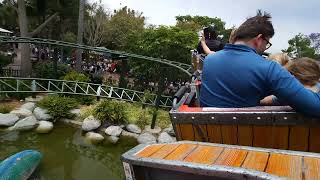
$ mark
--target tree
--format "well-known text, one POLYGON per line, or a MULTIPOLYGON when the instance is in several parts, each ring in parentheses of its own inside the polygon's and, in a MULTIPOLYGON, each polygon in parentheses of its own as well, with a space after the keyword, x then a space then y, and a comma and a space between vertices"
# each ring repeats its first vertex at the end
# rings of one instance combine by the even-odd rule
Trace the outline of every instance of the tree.
POLYGON ((93 47, 100 46, 104 39, 105 29, 105 25, 110 19, 110 15, 104 9, 101 4, 100 4, 95 3, 90 6, 89 5, 88 13, 88 17, 86 18, 85 27, 85 36, 88 44, 93 47))
MULTIPOLYGON (((79 44, 83 44, 83 40, 84 26, 84 18, 85 4, 85 0, 79 0, 79 10, 78 25, 77 42, 79 44)), ((81 49, 77 49, 76 56, 76 63, 75 67, 78 72, 81 72, 82 53, 82 51, 81 49)))
POLYGON ((316 54, 315 50, 311 45, 311 40, 306 36, 300 33, 288 41, 289 47, 286 49, 281 51, 288 53, 289 56, 294 58, 307 57, 312 58, 316 58, 316 54))
POLYGON ((212 25, 214 26, 216 30, 218 35, 221 35, 223 40, 226 42, 228 41, 232 28, 230 29, 225 28, 225 22, 218 18, 219 17, 211 18, 207 16, 193 16, 187 15, 185 16, 176 16, 176 26, 181 28, 183 29, 190 30, 196 32, 198 32, 204 28, 212 25))
POLYGON ((311 40, 311 43, 313 47, 319 55, 320 53, 320 33, 312 33, 309 35, 309 39, 311 40))
POLYGON ((125 47, 127 42, 128 42, 127 38, 132 34, 143 31, 145 23, 145 18, 141 13, 126 7, 114 11, 114 13, 111 17, 110 21, 107 22, 105 26, 105 35, 104 33, 105 40, 104 44, 107 48, 117 50, 126 50, 125 47))

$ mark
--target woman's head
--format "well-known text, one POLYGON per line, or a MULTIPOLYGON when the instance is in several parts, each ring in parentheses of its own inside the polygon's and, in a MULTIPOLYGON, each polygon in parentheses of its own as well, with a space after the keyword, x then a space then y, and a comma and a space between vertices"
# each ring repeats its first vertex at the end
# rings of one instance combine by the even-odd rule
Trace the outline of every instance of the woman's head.
POLYGON ((289 63, 290 59, 290 58, 287 54, 283 53, 279 53, 277 54, 273 54, 268 57, 268 59, 275 61, 280 64, 280 65, 285 66, 289 63))
POLYGON ((303 85, 312 86, 316 85, 319 81, 320 77, 320 67, 318 63, 314 60, 310 58, 304 57, 303 58, 299 58, 295 60, 292 61, 288 66, 288 71, 298 79, 303 85))

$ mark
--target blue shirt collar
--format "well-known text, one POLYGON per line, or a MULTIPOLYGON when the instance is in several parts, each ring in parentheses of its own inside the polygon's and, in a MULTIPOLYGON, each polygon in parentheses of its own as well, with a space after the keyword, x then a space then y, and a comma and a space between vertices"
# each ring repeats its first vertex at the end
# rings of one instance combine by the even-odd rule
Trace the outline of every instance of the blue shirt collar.
POLYGON ((249 52, 253 52, 257 54, 257 51, 253 48, 250 47, 246 45, 238 44, 226 44, 224 47, 224 49, 229 50, 235 50, 249 52))

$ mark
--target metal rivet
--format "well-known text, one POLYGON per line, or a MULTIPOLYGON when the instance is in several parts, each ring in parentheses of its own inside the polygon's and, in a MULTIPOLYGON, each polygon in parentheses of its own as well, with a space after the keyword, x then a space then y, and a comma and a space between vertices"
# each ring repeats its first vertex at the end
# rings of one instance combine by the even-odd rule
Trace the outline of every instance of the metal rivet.
POLYGON ((195 117, 192 117, 192 119, 195 119, 195 117))
POLYGON ((260 118, 262 117, 257 117, 258 120, 262 119, 260 118))
POLYGON ((287 117, 284 117, 285 120, 287 120, 287 117))
POLYGON ((233 117, 233 119, 238 119, 235 117, 233 117))
POLYGON ((176 119, 176 117, 173 118, 176 119))
POLYGON ((211 119, 215 119, 215 117, 211 117, 211 119))

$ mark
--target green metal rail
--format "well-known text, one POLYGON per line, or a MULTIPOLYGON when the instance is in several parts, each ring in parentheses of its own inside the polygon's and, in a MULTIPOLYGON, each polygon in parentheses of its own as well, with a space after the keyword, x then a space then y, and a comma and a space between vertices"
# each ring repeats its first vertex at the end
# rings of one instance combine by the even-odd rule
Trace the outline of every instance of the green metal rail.
MULTIPOLYGON (((14 93, 12 92, 20 93, 24 92, 39 93, 46 93, 69 94, 100 97, 103 98, 108 98, 121 100, 133 102, 141 102, 150 105, 155 106, 157 98, 156 94, 145 96, 144 92, 121 88, 105 85, 89 83, 82 82, 70 81, 51 79, 29 78, 3 77, 0 77, 0 93, 14 93)), ((160 96, 160 107, 172 107, 172 96, 160 96)))
POLYGON ((20 37, 0 36, 0 43, 21 43, 42 44, 48 44, 57 46, 61 46, 75 48, 94 51, 104 53, 109 53, 119 55, 128 56, 126 57, 136 58, 144 60, 152 61, 168 65, 179 69, 189 75, 191 75, 192 68, 190 64, 186 64, 168 60, 164 59, 156 58, 145 56, 128 53, 124 52, 111 50, 103 48, 94 47, 78 44, 66 42, 47 39, 34 38, 20 37))

